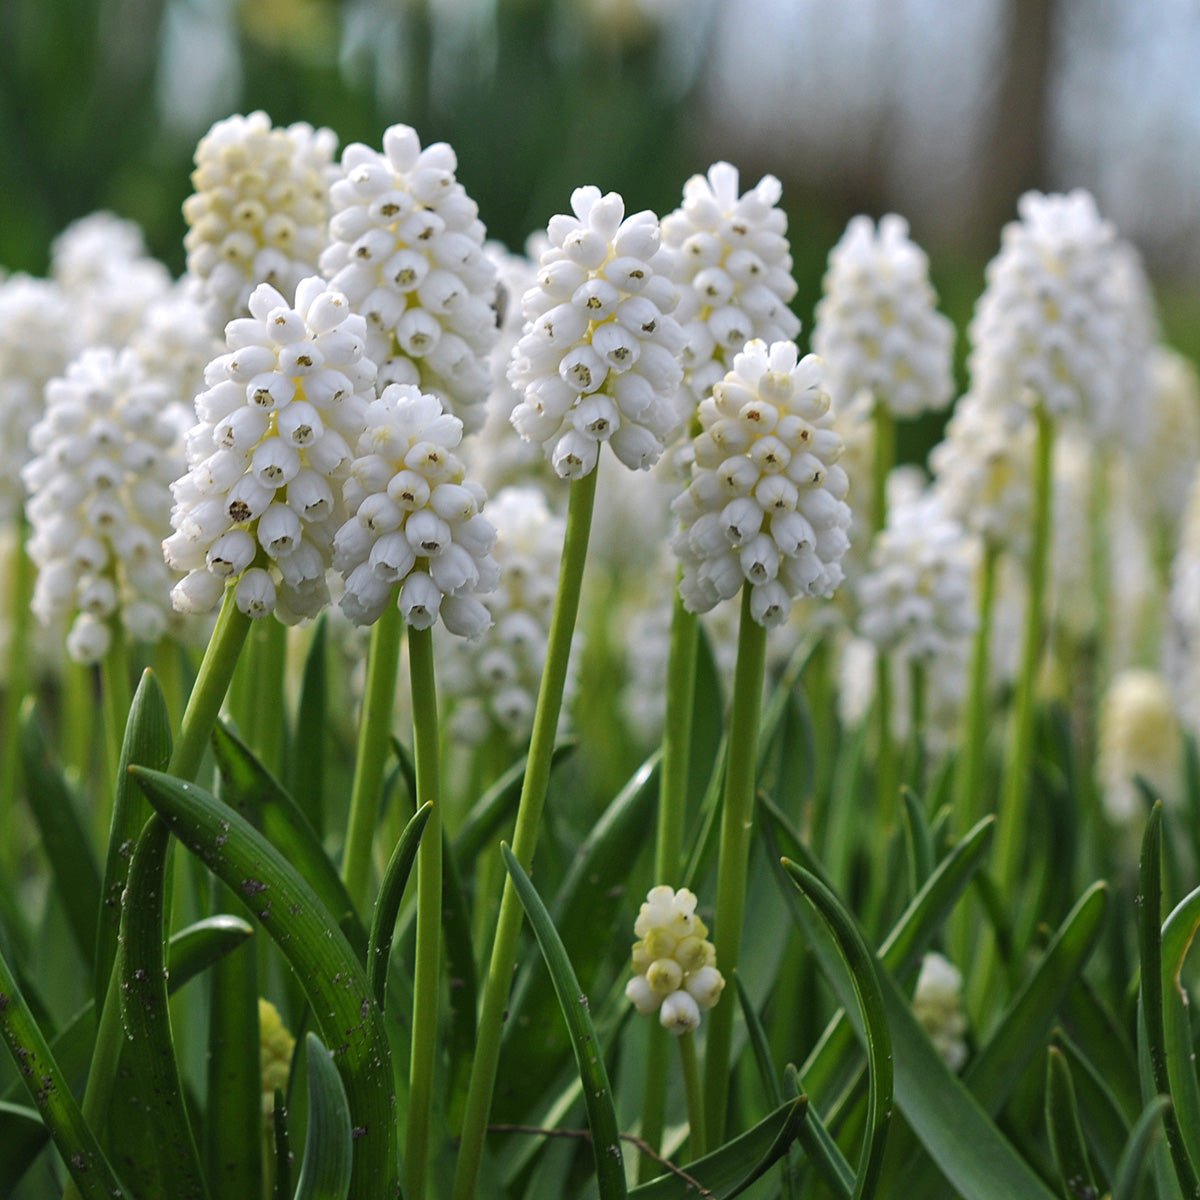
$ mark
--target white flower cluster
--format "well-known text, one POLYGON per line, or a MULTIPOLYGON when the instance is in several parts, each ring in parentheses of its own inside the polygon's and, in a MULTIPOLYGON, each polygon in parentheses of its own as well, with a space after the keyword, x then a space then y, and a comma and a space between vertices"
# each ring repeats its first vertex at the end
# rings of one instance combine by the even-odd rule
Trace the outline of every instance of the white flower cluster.
MULTIPOLYGON (((494 555, 500 572, 496 588, 482 598, 493 623, 479 638, 466 644, 457 640, 439 663, 441 691, 456 701, 451 731, 468 742, 479 742, 497 729, 514 745, 529 739, 545 656, 565 528, 564 518, 551 513, 542 490, 532 486, 512 486, 501 490, 488 503, 488 518, 497 531, 494 555)), ((574 687, 570 674, 566 685, 568 699, 574 687)))
POLYGON ((1160 673, 1142 668, 1127 668, 1113 676, 1103 696, 1098 726, 1099 759, 1098 766, 1105 815, 1117 827, 1128 827, 1148 812, 1148 805, 1134 777, 1141 776, 1167 804, 1178 802, 1181 792, 1182 743, 1179 722, 1167 682, 1160 673))
POLYGON ((942 955, 932 952, 923 958, 912 1002, 913 1012, 940 1056, 952 1072, 958 1072, 966 1061, 968 1050, 965 1040, 967 1025, 962 1005, 962 976, 960 971, 942 955))
POLYGON ((330 243, 321 256, 321 269, 369 322, 368 352, 379 365, 381 386, 395 382, 411 384, 440 398, 445 408, 459 417, 468 433, 481 427, 490 381, 487 358, 497 338, 495 265, 484 252, 485 230, 476 205, 455 177, 457 161, 451 146, 439 142, 423 149, 414 129, 396 124, 384 132, 382 153, 358 142, 347 147, 342 155, 341 176, 331 187, 330 243))
POLYGON ((782 190, 775 176, 765 175, 754 188, 739 197, 739 172, 730 163, 715 162, 705 175, 693 175, 684 186, 682 207, 662 220, 662 241, 676 253, 675 278, 680 287, 680 302, 674 314, 688 338, 683 350, 685 421, 727 371, 734 355, 755 337, 769 343, 796 339, 802 323, 788 307, 797 289, 788 239, 786 214, 778 206, 782 190))
POLYGON ((689 890, 660 885, 650 889, 636 919, 632 964, 635 974, 626 987, 626 994, 642 1016, 658 1012, 661 1025, 676 1035, 697 1029, 703 1012, 715 1006, 726 983, 716 965, 715 947, 707 938, 708 929, 695 913, 697 897, 689 890))
POLYGON ((678 424, 673 401, 684 374, 678 358, 684 342, 683 330, 670 314, 678 299, 669 275, 672 256, 660 246, 660 222, 647 210, 626 218, 622 197, 589 186, 574 190, 570 201, 575 216, 555 215, 548 224, 550 245, 541 255, 536 284, 521 301, 528 328, 514 350, 508 377, 524 397, 511 416, 520 435, 541 445, 561 478, 580 478, 595 469, 601 444, 607 441, 620 461, 632 469, 647 469, 657 461, 678 424))
POLYGON ((45 625, 68 625, 67 652, 79 662, 97 662, 105 656, 112 642, 111 620, 119 619, 131 637, 153 642, 167 630, 171 580, 159 548, 170 509, 169 485, 181 466, 173 451, 178 427, 167 410, 166 388, 146 376, 133 352, 99 347, 87 349, 70 366, 66 374, 47 383, 45 413, 29 434, 34 456, 21 473, 30 497, 26 508, 32 529, 27 552, 38 569, 32 608, 45 625))
POLYGON ((299 282, 294 308, 271 284, 260 284, 249 297, 250 316, 229 322, 226 331, 227 352, 213 360, 204 374, 207 387, 195 400, 197 422, 186 438, 190 470, 173 484, 172 535, 162 544, 169 566, 188 573, 172 592, 173 604, 180 611, 208 612, 219 603, 227 583, 236 579, 238 608, 254 618, 276 612, 287 622, 314 615, 330 602, 326 578, 333 538, 344 514, 341 488, 374 391, 375 365, 365 354, 365 321, 351 312, 346 297, 315 276, 299 282))
POLYGON ((1020 218, 1003 229, 1001 250, 987 267, 986 286, 970 326, 972 387, 995 404, 1044 403, 1049 414, 1057 418, 1073 415, 1085 418, 1098 433, 1118 429, 1131 384, 1146 367, 1153 318, 1143 310, 1150 303, 1131 248, 1120 242, 1113 224, 1100 218, 1091 194, 1079 189, 1064 196, 1027 192, 1018 203, 1020 218))
POLYGON ((975 627, 973 586, 974 542, 960 524, 946 515, 935 491, 927 490, 903 503, 889 506, 887 526, 876 537, 871 548, 870 567, 858 582, 857 597, 860 606, 859 629, 880 651, 893 653, 905 661, 924 663, 961 651, 975 627))
POLYGON ((936 310, 936 296, 928 277, 928 258, 909 236, 908 222, 896 214, 887 214, 876 227, 866 215, 852 218, 841 240, 831 251, 813 331, 813 349, 826 361, 831 388, 839 406, 852 405, 869 411, 877 401, 898 417, 912 417, 947 407, 954 391, 951 365, 954 331, 951 321, 936 310))
POLYGON ((812 354, 798 362, 795 343, 751 341, 734 359, 733 368, 698 408, 702 431, 695 439, 691 484, 671 506, 683 526, 672 542, 683 568, 681 594, 688 610, 705 612, 750 584, 752 616, 767 627, 784 622, 796 596, 831 596, 843 577, 840 561, 847 548, 851 514, 846 499, 849 481, 838 463, 843 441, 832 428, 833 418, 821 360, 812 354))
POLYGON ((1200 739, 1200 606, 1195 601, 1200 592, 1200 473, 1194 479, 1182 521, 1179 544, 1171 565, 1170 586, 1167 600, 1168 626, 1163 661, 1180 718, 1191 735, 1200 739))
MULTIPOLYGON (((191 281, 186 275, 171 289, 153 300, 147 307, 140 324, 127 343, 137 355, 147 373, 168 387, 173 401, 183 405, 190 419, 196 394, 204 389, 204 372, 209 362, 224 351, 224 340, 210 330, 191 281)), ((183 431, 193 422, 189 419, 183 431)))
POLYGON ((419 630, 431 627, 439 617, 450 632, 467 637, 479 636, 491 623, 491 615, 474 593, 489 592, 497 583, 499 568, 490 554, 497 533, 479 510, 486 499, 482 488, 466 478, 464 465, 452 452, 463 436, 461 419, 444 411, 439 398, 406 384, 390 384, 366 409, 366 422, 344 490, 349 516, 333 538, 333 565, 346 579, 340 605, 350 620, 359 625, 376 622, 399 588, 398 604, 406 623, 419 630))
POLYGON ((188 272, 198 281, 201 298, 212 331, 219 334, 228 320, 245 315, 250 294, 260 282, 270 283, 291 303, 298 281, 315 273, 320 255, 327 242, 329 211, 328 188, 335 170, 336 134, 299 122, 284 128, 274 127, 264 111, 219 120, 197 145, 192 181, 195 191, 184 203, 184 215, 189 227, 185 238, 188 272))

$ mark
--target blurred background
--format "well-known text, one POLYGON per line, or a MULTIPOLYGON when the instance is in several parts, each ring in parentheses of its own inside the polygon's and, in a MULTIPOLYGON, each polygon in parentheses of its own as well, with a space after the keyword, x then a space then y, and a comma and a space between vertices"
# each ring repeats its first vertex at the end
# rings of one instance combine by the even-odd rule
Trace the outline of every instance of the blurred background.
POLYGON ((1193 0, 53 0, 3 0, 0 20, 0 267, 43 273, 51 238, 72 220, 102 206, 141 222, 151 249, 178 274, 183 266, 181 202, 188 193, 194 144, 216 118, 263 107, 279 125, 299 120, 332 127, 342 141, 379 145, 384 127, 399 120, 415 126, 424 142, 447 139, 459 153, 459 174, 493 235, 517 249, 584 182, 623 192, 629 208, 674 209, 685 178, 721 156, 740 166, 746 187, 767 171, 782 178, 800 287, 795 306, 808 327, 828 251, 854 213, 901 212, 929 254, 944 308, 962 326, 968 318, 1001 228, 1023 190, 1086 187, 1146 258, 1159 294, 1166 339, 1187 352, 1200 351, 1200 108, 1193 89, 1200 70, 1200 6, 1193 0))

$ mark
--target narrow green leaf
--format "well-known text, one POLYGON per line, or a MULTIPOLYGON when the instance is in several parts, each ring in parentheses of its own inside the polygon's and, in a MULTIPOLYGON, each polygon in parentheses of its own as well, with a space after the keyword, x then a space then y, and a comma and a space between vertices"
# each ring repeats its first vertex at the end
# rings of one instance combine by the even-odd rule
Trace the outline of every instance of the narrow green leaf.
POLYGON ((784 1103, 783 1089, 773 1066, 767 1037, 761 1021, 740 975, 736 974, 734 979, 739 1003, 746 1026, 751 1047, 762 1085, 772 1106, 777 1107, 784 1103))
POLYGON ((397 738, 392 735, 390 742, 393 753, 396 759, 400 775, 404 782, 410 805, 415 805, 417 794, 417 783, 415 759, 407 746, 397 738))
POLYGON ((1048 1052, 1044 1111, 1051 1149, 1059 1175, 1065 1200, 1100 1200, 1085 1147, 1070 1069, 1061 1051, 1052 1045, 1048 1052))
POLYGON ((93 970, 97 939, 97 915, 101 908, 101 878, 84 823, 79 814, 75 798, 57 766, 51 761, 36 707, 31 696, 21 706, 20 725, 20 750, 30 807, 55 880, 55 891, 63 905, 70 930, 89 972, 93 970))
POLYGON ((294 1200, 346 1200, 350 1193, 354 1144, 349 1105, 341 1078, 329 1052, 316 1035, 309 1031, 305 1037, 308 1068, 309 1110, 305 1151, 294 1200))
POLYGON ((302 676, 294 731, 287 760, 288 789, 319 839, 325 835, 324 795, 326 754, 328 735, 327 713, 328 705, 328 611, 321 614, 314 625, 302 676))
POLYGON ((397 1140, 390 1052, 383 1020, 359 958, 318 896, 280 852, 240 816, 198 787, 137 766, 132 772, 181 842, 227 884, 278 945, 298 977, 327 1044, 333 1047, 346 1089, 356 1133, 353 1188, 356 1194, 392 1200, 398 1193, 397 1140))
POLYGON ((788 859, 782 864, 799 889, 826 923, 850 972, 855 996, 860 1010, 868 1060, 867 1124, 855 1182, 854 1200, 864 1200, 876 1194, 890 1122, 893 1094, 893 1069, 891 1036, 880 987, 876 960, 855 924, 833 892, 816 876, 788 859))
POLYGON ((596 1180, 601 1200, 622 1200, 627 1194, 620 1138, 610 1085, 588 1007, 587 995, 581 990, 565 949, 541 898, 507 845, 502 842, 501 851, 507 868, 534 932, 551 977, 563 1014, 568 1026, 582 1084, 596 1166, 596 1180))
MULTIPOLYGON (((1138 886, 1138 938, 1140 965, 1140 1001, 1153 1094, 1168 1095, 1178 1102, 1172 1091, 1169 1070, 1169 1053, 1164 1016, 1164 958, 1162 950, 1162 926, 1161 843, 1162 803, 1156 801, 1147 821, 1143 837, 1138 886)), ((1180 1190, 1187 1196, 1200 1195, 1200 1184, 1189 1157, 1178 1114, 1172 1106, 1162 1113, 1167 1145, 1180 1190)))
POLYGON ((207 1191, 183 1095, 172 1039, 163 946, 165 868, 170 836, 165 822, 152 814, 139 839, 131 861, 120 929, 121 943, 116 968, 119 973, 121 1016, 126 1038, 121 1056, 124 1094, 129 1097, 141 1096, 141 1108, 154 1115, 155 1137, 131 1155, 142 1167, 152 1193, 204 1200, 207 1191))
POLYGON ((1071 1069, 1082 1125, 1099 1174, 1111 1180, 1116 1173, 1117 1157, 1128 1138, 1130 1129, 1119 1099, 1110 1086, 1104 1069, 1091 1060, 1080 1045, 1062 1030, 1056 1029, 1053 1042, 1063 1053, 1071 1069))
POLYGON ((396 921, 406 884, 414 863, 422 832, 432 812, 432 801, 423 805, 408 822, 388 862, 374 908, 368 940, 367 969, 371 991, 382 1011, 385 1005, 387 973, 396 921))
POLYGON ((8 1048, 25 1087, 53 1140, 83 1200, 124 1200, 127 1194, 101 1149, 94 1133, 84 1121, 80 1110, 43 1034, 30 1013, 6 959, 0 954, 0 1034, 8 1048))
POLYGON ((1181 901, 1170 914, 1162 928, 1161 954, 1163 1025, 1167 1057, 1167 1071, 1173 1107, 1177 1116, 1182 1141, 1194 1171, 1200 1176, 1200 1085, 1198 1085, 1186 987, 1181 980, 1184 963, 1200 925, 1200 887, 1181 901))
POLYGON ((1149 1149, 1157 1137, 1159 1124, 1164 1111, 1170 1106, 1169 1096, 1156 1096, 1149 1102, 1133 1127, 1122 1151, 1113 1179, 1111 1200, 1136 1200, 1140 1181, 1146 1166, 1149 1149))
MULTIPOLYGON (((49 1141, 49 1133, 37 1110, 8 1100, 0 1100, 0 1200, 6 1200, 18 1186, 25 1173, 49 1141)), ((14 1082, 14 1089, 21 1086, 14 1082)))
POLYGON ((817 1112, 810 1103, 806 1109, 805 1118, 797 1134, 797 1139, 814 1167, 830 1189, 840 1200, 852 1200, 855 1184, 854 1172, 817 1112))
POLYGON ((443 826, 442 921, 444 953, 443 969, 449 981, 449 1003, 446 1014, 448 1022, 445 1051, 451 1065, 446 1094, 452 1110, 459 1097, 465 1100, 476 1039, 476 1016, 478 1008, 478 984, 471 926, 471 913, 452 843, 443 826))
POLYGON ((273 1099, 272 1132, 275 1165, 273 1192, 274 1200, 290 1200, 292 1193, 292 1155, 288 1122, 288 1113, 285 1097, 281 1088, 275 1087, 273 1099))
POLYGON ((335 917, 341 929, 365 963, 367 936, 343 882, 308 819, 291 797, 249 749, 225 723, 219 721, 213 733, 214 754, 224 787, 223 798, 256 829, 268 839, 307 881, 322 903, 335 917))
MULTIPOLYGON (((1166 1119, 1171 1110, 1169 1095, 1156 1095, 1142 998, 1140 994, 1137 1003, 1137 1060, 1140 1088, 1148 1106, 1161 1098, 1166 1102, 1160 1115, 1163 1122, 1165 1135, 1166 1119)), ((1149 1150, 1155 1177, 1156 1200, 1184 1200, 1184 1195, 1177 1176, 1170 1147, 1165 1137, 1152 1139, 1149 1150)))
POLYGON ((103 903, 99 911, 95 956, 94 997, 97 1005, 102 1005, 116 954, 121 917, 121 898, 127 882, 133 848, 150 813, 150 809, 141 792, 128 776, 128 767, 134 763, 164 770, 170 758, 172 743, 169 715, 161 687, 153 673, 147 670, 143 674, 133 699, 125 731, 115 786, 113 810, 102 891, 103 903))
POLYGON ((911 788, 904 784, 901 789, 903 826, 911 889, 914 895, 922 888, 932 872, 935 861, 932 832, 921 800, 911 788))
POLYGON ((785 1104, 770 1114, 751 1129, 702 1158, 688 1165, 685 1173, 669 1173, 629 1191, 629 1200, 694 1200, 698 1193, 697 1184, 707 1200, 730 1200, 743 1192, 784 1156, 797 1137, 805 1118, 806 1100, 802 1097, 785 1104))

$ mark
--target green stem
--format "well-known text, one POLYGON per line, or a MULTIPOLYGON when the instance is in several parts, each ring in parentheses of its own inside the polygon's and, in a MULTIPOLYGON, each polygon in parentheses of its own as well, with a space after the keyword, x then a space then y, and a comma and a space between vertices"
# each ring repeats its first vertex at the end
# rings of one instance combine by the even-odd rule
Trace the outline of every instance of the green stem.
POLYGON ((707 1155, 704 1095, 701 1082, 694 1036, 692 1032, 683 1032, 677 1039, 680 1051, 690 1135, 688 1153, 688 1161, 695 1161, 707 1155))
POLYGON ((926 706, 928 683, 927 672, 921 660, 914 658, 909 662, 910 682, 910 728, 909 741, 910 749, 904 777, 904 781, 919 795, 923 795, 926 760, 925 750, 926 738, 926 706))
POLYGON ((384 769, 388 756, 403 620, 396 603, 389 603, 372 630, 363 703, 359 726, 356 759, 342 873, 348 892, 361 911, 366 904, 372 845, 378 818, 384 769))
POLYGON ((442 903, 442 831, 439 768, 439 736, 432 636, 431 629, 410 629, 408 638, 416 768, 416 809, 432 802, 431 813, 420 842, 417 859, 417 916, 410 1074, 410 1094, 406 1144, 407 1194, 410 1200, 425 1200, 427 1182, 435 1052, 437 1040, 442 903))
POLYGON ((243 665, 245 684, 238 697, 239 707, 233 710, 242 737, 268 769, 279 778, 282 774, 286 723, 285 674, 288 628, 276 617, 272 616, 254 623, 249 636, 243 665))
MULTIPOLYGON (((25 549, 28 528, 23 516, 17 523, 17 541, 12 560, 10 631, 7 659, 7 674, 0 703, 0 729, 13 730, 18 727, 17 715, 30 683, 29 657, 31 642, 31 601, 34 571, 25 549)), ((8 869, 7 878, 16 879, 21 843, 16 805, 22 782, 21 761, 14 738, 8 737, 0 754, 0 859, 8 869)))
MULTIPOLYGON (((723 799, 715 915, 715 939, 720 967, 726 978, 731 978, 739 967, 755 787, 761 707, 765 673, 766 628, 753 619, 750 609, 751 586, 743 585, 738 647, 729 728, 729 747, 723 799)), ((724 1137, 731 1070, 732 1032, 736 1005, 727 1003, 711 1009, 707 1038, 705 1087, 707 1103, 705 1129, 719 1143, 724 1137)))
MULTIPOLYGON (((574 629, 579 606, 595 494, 596 470, 570 484, 566 530, 557 591, 512 846, 513 854, 525 872, 529 873, 540 828, 574 629)), ((500 1042, 523 914, 522 906, 510 877, 506 880, 481 1007, 476 1046, 465 1107, 460 1149, 452 1195, 454 1200, 472 1200, 475 1194, 500 1053, 500 1042)))
POLYGON ((872 503, 872 527, 874 534, 882 531, 887 526, 887 481, 894 464, 895 452, 895 435, 894 418, 889 407, 883 400, 876 400, 873 410, 874 433, 875 437, 872 503))
POLYGON ((112 807, 126 724, 132 700, 129 678, 128 648, 124 628, 118 620, 112 626, 112 635, 109 651, 101 663, 100 674, 105 745, 105 778, 96 812, 96 826, 101 843, 107 840, 111 823, 112 807))
POLYGON ((876 648, 876 719, 878 736, 876 782, 878 810, 877 819, 880 829, 886 833, 891 829, 898 804, 899 785, 897 750, 893 736, 892 723, 893 694, 890 652, 883 648, 876 648))
POLYGON ((1026 829, 1034 745, 1037 678, 1042 649, 1051 521, 1054 424, 1043 404, 1036 407, 1037 431, 1034 484, 1034 526, 1028 577, 1028 603, 1021 663, 1002 794, 999 807, 995 858, 1001 894, 1010 895, 1020 869, 1022 835, 1026 829))
MULTIPOLYGON (((654 877, 654 883, 674 885, 681 868, 692 730, 699 622, 697 616, 687 611, 676 587, 674 599, 666 681, 666 709, 663 735, 654 877)), ((647 1049, 641 1136, 656 1153, 660 1149, 665 1122, 669 1034, 659 1024, 651 1024, 647 1049)), ((639 1162, 639 1176, 643 1183, 653 1176, 658 1166, 646 1155, 639 1162)))
POLYGON ((61 733, 61 759, 66 767, 73 771, 76 781, 89 781, 92 774, 95 705, 93 687, 94 670, 67 657, 62 663, 63 713, 61 733))
POLYGON ((986 761, 988 670, 993 619, 999 549, 992 541, 985 541, 981 566, 978 627, 975 634, 963 731, 963 750, 956 772, 956 815, 955 826, 960 836, 975 824, 984 811, 983 792, 984 765, 986 761))
POLYGON ((252 620, 236 606, 234 586, 227 586, 214 631, 206 650, 182 719, 180 736, 175 745, 167 772, 180 779, 191 781, 195 778, 237 664, 252 620))

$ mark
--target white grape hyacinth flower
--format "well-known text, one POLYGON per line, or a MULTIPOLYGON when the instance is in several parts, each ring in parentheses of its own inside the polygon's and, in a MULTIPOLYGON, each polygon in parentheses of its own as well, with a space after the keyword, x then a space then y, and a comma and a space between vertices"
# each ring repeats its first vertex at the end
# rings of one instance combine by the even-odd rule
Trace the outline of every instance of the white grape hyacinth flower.
POLYGON ((331 563, 333 536, 344 520, 342 489, 374 390, 375 364, 365 355, 365 321, 352 313, 346 297, 315 275, 299 283, 294 307, 271 284, 259 284, 249 299, 250 316, 231 321, 226 328, 227 352, 212 360, 205 373, 207 388, 194 399, 197 423, 187 435, 189 470, 171 486, 176 501, 170 522, 175 531, 162 545, 169 566, 188 572, 171 593, 177 610, 201 612, 217 607, 228 584, 235 585, 238 608, 253 618, 275 613, 288 623, 315 615, 330 602, 326 573, 331 563))
POLYGON ((172 579, 159 550, 171 507, 169 485, 181 467, 177 422, 169 419, 167 386, 147 376, 133 352, 94 346, 69 365, 66 374, 46 384, 46 411, 30 432, 32 458, 21 473, 30 497, 26 507, 31 527, 27 550, 38 571, 31 608, 45 626, 67 626, 66 649, 74 660, 91 664, 104 658, 112 643, 114 621, 119 621, 131 638, 152 643, 167 631, 171 609, 169 598, 172 579))
POLYGON ((356 142, 343 151, 340 176, 331 187, 330 243, 321 256, 321 269, 368 320, 368 351, 379 365, 381 387, 394 382, 411 384, 438 396, 446 410, 459 417, 468 433, 482 427, 490 384, 488 357, 498 337, 495 264, 484 251, 486 232, 476 205, 456 178, 457 161, 452 147, 442 142, 422 148, 416 131, 406 125, 394 125, 384 132, 382 152, 356 142))
POLYGON ((662 242, 675 252, 675 277, 680 289, 680 302, 674 314, 687 338, 682 357, 684 369, 683 400, 685 421, 727 371, 735 355, 754 337, 769 343, 796 339, 802 324, 788 306, 797 291, 788 239, 786 214, 779 206, 782 189, 779 179, 767 174, 751 189, 739 196, 739 171, 722 160, 712 165, 705 175, 693 175, 684 186, 682 207, 662 219, 662 242))
POLYGON ((967 1026, 962 997, 963 979, 959 969, 937 952, 929 952, 923 958, 912 1002, 912 1011, 950 1071, 957 1073, 966 1062, 968 1051, 966 1040, 967 1026))
POLYGON ((560 478, 577 479, 592 473, 602 445, 607 443, 621 462, 630 469, 648 469, 660 458, 666 442, 680 427, 673 402, 684 375, 679 356, 684 344, 683 330, 671 315, 679 297, 670 277, 671 253, 661 248, 659 220, 648 210, 626 217, 622 197, 590 186, 574 190, 571 199, 573 216, 558 214, 548 223, 549 247, 541 254, 536 283, 523 297, 522 310, 528 324, 510 362, 509 379, 524 397, 511 414, 514 427, 526 439, 540 444, 560 478))
POLYGON ((734 358, 733 368, 698 408, 702 432, 695 438, 691 484, 671 505, 682 526, 672 543, 682 565, 681 596, 689 611, 704 612, 750 585, 752 618, 765 627, 786 621, 795 598, 805 596, 831 597, 843 577, 840 563, 849 543, 848 479, 838 463, 844 444, 833 428, 833 415, 821 360, 813 354, 799 360, 794 342, 777 342, 769 347, 756 339, 734 358))
POLYGON ((229 320, 246 315, 250 294, 260 282, 270 283, 291 303, 298 281, 317 272, 319 257, 328 240, 329 187, 335 174, 336 134, 299 122, 284 128, 273 126, 266 112, 256 111, 246 115, 234 115, 215 123, 197 145, 192 183, 194 191, 182 208, 189 228, 185 238, 188 272, 197 282, 199 295, 212 331, 219 334, 229 320))
POLYGON ((478 637, 489 627, 493 618, 478 596, 496 587, 500 569, 490 553, 496 538, 495 528, 480 511, 486 498, 482 488, 467 477, 462 461, 452 452, 462 439, 462 420, 444 410, 439 398, 406 384, 390 384, 367 409, 366 422, 344 490, 349 516, 333 538, 333 564, 346 581, 340 608, 357 625, 374 623, 394 599, 409 627, 429 629, 439 618, 449 631, 463 637, 478 637))
POLYGON ((927 255, 910 239, 908 223, 897 214, 887 214, 876 227, 868 216, 852 217, 843 236, 831 252, 813 332, 813 349, 826 361, 831 389, 839 406, 870 408, 876 403, 884 404, 893 415, 909 418, 944 409, 953 397, 952 358, 954 326, 936 307, 936 295, 929 281, 927 255))

